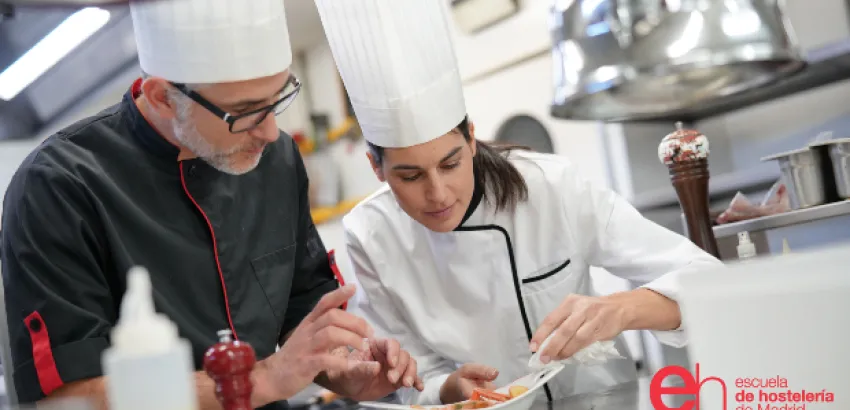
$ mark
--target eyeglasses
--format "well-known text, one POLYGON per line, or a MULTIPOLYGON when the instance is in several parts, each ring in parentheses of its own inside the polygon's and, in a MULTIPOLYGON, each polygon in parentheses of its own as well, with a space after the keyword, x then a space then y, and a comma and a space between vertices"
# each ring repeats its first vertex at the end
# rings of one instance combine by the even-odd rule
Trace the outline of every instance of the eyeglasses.
POLYGON ((239 133, 251 130, 256 127, 265 120, 269 113, 273 112, 276 117, 288 108, 297 96, 300 91, 301 83, 294 75, 290 75, 283 89, 281 90, 279 99, 275 103, 241 114, 231 114, 212 103, 196 92, 188 88, 185 84, 175 83, 170 84, 216 116, 220 118, 229 124, 229 129, 231 133, 239 133))

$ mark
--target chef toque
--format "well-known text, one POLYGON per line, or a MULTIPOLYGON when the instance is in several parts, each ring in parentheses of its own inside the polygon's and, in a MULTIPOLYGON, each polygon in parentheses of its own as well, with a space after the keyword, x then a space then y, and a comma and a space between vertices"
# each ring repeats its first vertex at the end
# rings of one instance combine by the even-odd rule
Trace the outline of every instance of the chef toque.
POLYGON ((166 0, 162 1, 131 1, 130 6, 141 68, 148 74, 181 83, 215 83, 241 81, 275 75, 288 69, 292 62, 292 54, 284 7, 284 0, 166 0))
POLYGON ((315 0, 331 50, 364 136, 370 143, 387 148, 408 147, 433 140, 449 132, 465 118, 466 110, 461 81, 451 38, 446 2, 435 0, 361 0, 355 1, 315 0))

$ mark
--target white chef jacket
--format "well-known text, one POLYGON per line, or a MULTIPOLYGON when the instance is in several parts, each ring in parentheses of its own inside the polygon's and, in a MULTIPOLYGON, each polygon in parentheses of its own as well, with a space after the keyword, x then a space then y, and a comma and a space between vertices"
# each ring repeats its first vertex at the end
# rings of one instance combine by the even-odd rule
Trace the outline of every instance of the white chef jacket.
MULTIPOLYGON (((592 295, 590 266, 599 267, 677 300, 676 275, 722 264, 719 260, 694 245, 691 241, 648 220, 616 193, 583 180, 569 160, 560 156, 515 150, 508 157, 524 177, 529 190, 528 200, 519 204, 515 211, 497 211, 483 200, 459 229, 446 233, 434 233, 408 216, 400 207, 387 185, 356 206, 343 220, 349 256, 363 294, 356 309, 382 336, 395 338, 416 360, 426 387, 422 393, 410 388, 398 391, 403 401, 412 404, 439 404, 439 389, 448 376, 463 363, 480 363, 500 370, 496 385, 501 386, 529 373, 527 366, 531 353, 528 347, 531 336, 543 320, 571 293, 592 295)), ((570 365, 551 381, 538 398, 559 399, 635 380, 638 374, 622 335, 616 338, 616 349, 629 360, 618 359, 599 366, 570 365)), ((660 342, 678 347, 686 345, 685 331, 681 329, 653 332, 660 342)))

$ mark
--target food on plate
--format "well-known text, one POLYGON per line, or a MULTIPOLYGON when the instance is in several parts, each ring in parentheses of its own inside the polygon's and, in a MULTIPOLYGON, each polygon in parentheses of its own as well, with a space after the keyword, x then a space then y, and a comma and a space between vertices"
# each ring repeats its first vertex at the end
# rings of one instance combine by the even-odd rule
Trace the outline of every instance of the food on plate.
POLYGON ((518 385, 516 386, 511 386, 509 389, 509 394, 510 398, 515 398, 529 391, 528 387, 518 385))
POLYGON ((497 402, 501 402, 510 400, 512 398, 510 396, 490 390, 479 388, 475 388, 471 396, 471 400, 479 400, 483 399, 497 402))

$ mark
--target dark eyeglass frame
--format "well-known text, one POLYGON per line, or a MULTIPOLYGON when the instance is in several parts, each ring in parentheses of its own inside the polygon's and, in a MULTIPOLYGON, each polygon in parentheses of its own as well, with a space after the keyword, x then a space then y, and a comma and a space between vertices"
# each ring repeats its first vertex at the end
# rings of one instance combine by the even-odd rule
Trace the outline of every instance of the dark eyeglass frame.
POLYGON ((278 100, 272 104, 241 114, 231 114, 211 102, 196 92, 188 88, 185 84, 170 82, 172 86, 219 118, 228 123, 230 133, 239 133, 248 131, 256 127, 265 120, 269 113, 273 112, 278 115, 287 109, 297 96, 301 88, 301 83, 295 75, 290 75, 285 84, 282 92, 286 90, 288 86, 292 85, 294 89, 284 95, 278 100), (254 124, 245 129, 234 130, 234 124, 240 119, 258 114, 262 113, 254 124), (278 112, 277 110, 283 102, 287 102, 278 112))

